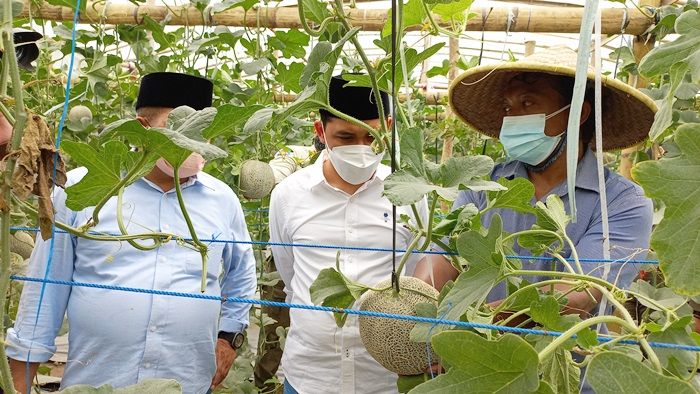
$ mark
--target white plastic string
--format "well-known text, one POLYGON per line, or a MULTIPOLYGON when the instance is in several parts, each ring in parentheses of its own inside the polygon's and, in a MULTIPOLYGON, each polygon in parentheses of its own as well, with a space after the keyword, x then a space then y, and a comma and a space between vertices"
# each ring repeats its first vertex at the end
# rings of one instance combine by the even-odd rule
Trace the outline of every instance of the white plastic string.
MULTIPOLYGON (((601 10, 599 7, 596 15, 595 34, 595 102, 594 106, 595 118, 595 135, 598 181, 601 213, 602 219, 603 245, 603 256, 605 260, 610 260, 610 249, 609 228, 607 204, 607 197, 605 183, 605 176, 603 163, 602 120, 602 72, 601 39, 602 32, 601 21, 601 10)), ((603 270, 602 279, 607 281, 611 267, 611 263, 604 263, 603 270)), ((607 307, 607 299, 604 297, 601 301, 599 309, 604 314, 607 307)), ((598 326, 598 331, 600 331, 602 323, 598 326)))
POLYGON ((577 65, 570 113, 567 128, 567 186, 570 209, 571 222, 575 223, 577 218, 575 194, 575 189, 579 151, 579 136, 581 111, 586 88, 590 49, 589 48, 596 15, 600 3, 599 0, 591 0, 586 2, 580 30, 577 65))

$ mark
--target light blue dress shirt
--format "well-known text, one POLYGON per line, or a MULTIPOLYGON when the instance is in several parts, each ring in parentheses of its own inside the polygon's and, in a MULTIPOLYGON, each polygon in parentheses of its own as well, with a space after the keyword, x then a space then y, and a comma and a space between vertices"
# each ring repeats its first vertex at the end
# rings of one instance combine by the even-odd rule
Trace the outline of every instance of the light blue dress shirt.
MULTIPOLYGON (((651 200, 644 196, 643 190, 636 184, 606 168, 605 173, 611 255, 611 259, 642 259, 646 257, 652 227, 653 209, 651 200)), ((601 205, 598 184, 596 157, 591 150, 587 150, 578 166, 576 182, 577 222, 567 225, 567 235, 572 239, 580 258, 603 259, 603 239, 601 205)), ((483 225, 488 226, 493 215, 498 213, 503 220, 503 231, 510 233, 530 229, 535 222, 535 216, 516 212, 510 209, 494 209, 487 212, 482 219, 483 225)), ((641 267, 639 264, 616 262, 611 264, 608 280, 623 288, 628 287, 641 267)), ((516 177, 529 178, 524 163, 516 161, 498 164, 491 173, 491 180, 502 178, 512 179, 516 177)), ((475 204, 479 209, 484 209, 487 202, 486 195, 482 193, 467 190, 460 192, 452 209, 471 203, 475 204)), ((541 260, 523 260, 522 264, 524 269, 533 270, 551 270, 552 262, 541 260)), ((549 193, 560 196, 568 213, 569 202, 565 180, 549 193)), ((603 276, 603 264, 591 263, 581 263, 585 272, 598 277, 603 276)), ((503 299, 506 295, 505 284, 501 283, 489 294, 488 301, 503 299)), ((514 248, 517 255, 530 256, 530 252, 516 244, 514 248)), ((524 278, 532 283, 552 278, 539 276, 531 276, 524 278)), ((557 263, 556 270, 564 271, 562 263, 557 263)), ((570 250, 566 249, 562 256, 570 258, 570 250)), ((546 201, 546 195, 540 201, 546 201)), ((533 197, 532 204, 537 203, 533 197)))
MULTIPOLYGON (((47 285, 40 314, 36 319, 41 284, 28 282, 24 284, 17 320, 7 334, 7 355, 19 361, 46 362, 56 350, 55 339, 66 312, 69 320, 69 354, 61 387, 79 384, 125 386, 153 378, 170 378, 178 380, 186 393, 204 394, 209 388, 215 369, 215 344, 218 331, 236 332, 247 328, 250 305, 78 287, 47 285)), ((58 233, 55 240, 52 267, 48 277, 53 279, 193 293, 199 293, 202 267, 200 253, 171 241, 152 251, 137 250, 125 242, 100 242, 58 233)), ((202 172, 182 185, 184 199, 199 239, 250 241, 240 202, 231 189, 220 181, 202 172)), ((190 237, 174 191, 164 192, 157 186, 143 178, 124 189, 123 214, 129 233, 160 231, 190 237)), ((253 298, 256 288, 255 260, 250 244, 218 243, 209 243, 206 295, 253 298)), ((92 207, 75 213, 65 207, 66 192, 57 188, 54 197, 56 220, 77 227, 87 222, 92 213, 92 207)), ((38 239, 26 274, 43 278, 50 251, 50 241, 38 239)), ((116 197, 109 200, 100 213, 100 222, 92 231, 117 234, 116 197)), ((82 168, 69 172, 69 184, 77 182, 87 171, 82 168)))

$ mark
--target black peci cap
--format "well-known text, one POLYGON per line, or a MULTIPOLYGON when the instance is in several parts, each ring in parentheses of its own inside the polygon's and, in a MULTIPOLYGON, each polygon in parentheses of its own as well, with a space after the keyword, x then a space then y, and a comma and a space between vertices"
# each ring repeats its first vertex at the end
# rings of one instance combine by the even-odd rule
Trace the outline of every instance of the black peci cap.
MULTIPOLYGON (((39 49, 35 42, 43 38, 43 35, 35 31, 19 28, 13 28, 13 39, 15 46, 15 51, 19 67, 32 71, 33 69, 31 62, 38 58, 39 54, 39 49)), ((0 52, 0 59, 2 56, 2 52, 0 52)))
POLYGON ((137 100, 136 105, 137 110, 142 107, 158 107, 175 108, 181 106, 188 106, 196 110, 201 110, 212 105, 213 83, 209 80, 205 78, 179 73, 165 72, 157 72, 146 75, 142 78, 137 100))
MULTIPOLYGON (((331 107, 343 113, 351 116, 359 120, 370 120, 379 118, 379 114, 372 88, 366 87, 357 87, 343 86, 349 82, 345 80, 340 76, 335 76, 331 78, 329 86, 329 102, 331 107)), ((386 92, 380 91, 385 117, 390 114, 390 106, 388 96, 386 92)), ((319 112, 332 117, 334 116, 327 111, 321 108, 319 112)))

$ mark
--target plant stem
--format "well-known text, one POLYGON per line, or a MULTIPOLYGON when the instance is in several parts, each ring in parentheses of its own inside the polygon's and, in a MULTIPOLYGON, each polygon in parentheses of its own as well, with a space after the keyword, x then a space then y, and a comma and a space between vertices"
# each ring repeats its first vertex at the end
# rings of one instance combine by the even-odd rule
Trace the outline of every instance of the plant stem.
MULTIPOLYGON (((116 217, 119 229, 122 235, 128 235, 127 229, 124 223, 123 219, 122 204, 124 188, 120 188, 117 197, 116 217)), ((153 245, 143 245, 139 244, 136 240, 126 240, 130 245, 139 250, 146 251, 153 250, 161 246, 161 241, 155 237, 153 240, 154 241, 153 245)))
POLYGON ((434 213, 436 209, 437 203, 439 199, 437 193, 434 191, 432 191, 431 194, 432 199, 430 207, 428 211, 428 222, 426 230, 426 236, 425 241, 420 250, 423 251, 427 249, 431 243, 433 227, 434 217, 434 213))
POLYGON ((396 272, 396 279, 398 283, 401 273, 406 263, 410 257, 413 253, 413 251, 416 247, 421 238, 421 234, 417 234, 413 239, 407 248, 406 251, 402 257, 396 272))
MULTIPOLYGON (((640 345, 645 351, 649 359, 659 373, 663 373, 663 368, 659 359, 655 352, 648 342, 641 329, 637 325, 635 321, 627 310, 612 294, 608 289, 603 286, 595 284, 590 284, 600 291, 608 300, 622 315, 626 324, 622 326, 629 326, 636 327, 630 332, 637 334, 637 339, 640 345)), ((605 314, 605 311, 601 312, 605 314)))
POLYGON ((424 231, 425 229, 423 226, 422 220, 417 209, 417 207, 415 203, 414 202, 411 206, 412 212, 415 218, 419 231, 424 231))
POLYGON ((640 329, 636 325, 630 324, 626 321, 618 317, 605 315, 601 316, 596 316, 578 323, 557 337, 541 351, 540 351, 538 355, 540 362, 543 362, 550 354, 574 335, 585 328, 603 323, 615 323, 625 327, 632 332, 636 332, 640 329))
MULTIPOLYGON (((448 257, 452 265, 458 272, 462 272, 463 270, 456 255, 451 254, 449 255, 443 255, 448 257)), ((448 245, 441 241, 443 240, 436 239, 432 241, 445 252, 449 252, 450 249, 448 245)))
POLYGON ((86 228, 93 227, 99 223, 99 212, 109 200, 123 188, 134 181, 137 175, 140 174, 142 169, 149 159, 150 155, 145 153, 143 156, 134 168, 122 179, 98 202, 93 210, 92 216, 92 220, 86 228))
POLYGON ((207 265, 207 253, 208 249, 207 246, 200 242, 186 208, 179 180, 179 166, 173 166, 174 175, 173 176, 176 194, 180 208, 187 225, 194 244, 199 251, 202 259, 202 274, 200 291, 204 293, 206 289, 207 265))
MULTIPOLYGON (((377 106, 379 114, 384 114, 384 109, 375 70, 368 58, 361 44, 355 35, 351 39, 355 47, 357 52, 365 66, 372 85, 372 90, 377 106)), ((352 30, 352 27, 348 21, 343 9, 343 5, 342 0, 334 0, 334 7, 336 12, 340 18, 340 21, 348 31, 352 30)), ((385 135, 388 131, 386 117, 380 116, 381 133, 385 135)), ((384 144, 386 142, 382 140, 377 140, 384 144)))
MULTIPOLYGON (((0 188, 0 199, 6 203, 6 207, 0 212, 0 240, 1 244, 0 281, 0 324, 3 328, 0 334, 0 377, 0 384, 5 392, 14 392, 14 388, 4 345, 5 339, 4 325, 6 304, 7 299, 6 295, 9 284, 9 270, 11 262, 11 257, 9 247, 12 191, 10 182, 13 174, 17 158, 13 155, 8 159, 0 188)), ((2 60, 4 63, 2 72, 7 74, 11 78, 13 95, 15 100, 13 132, 10 144, 10 151, 17 150, 20 146, 27 119, 27 115, 24 105, 22 86, 11 30, 12 22, 11 9, 12 5, 10 0, 3 0, 4 12, 1 36, 4 50, 4 55, 2 60)))
POLYGON ((492 314, 497 314, 504 311, 508 306, 509 302, 518 295, 524 292, 533 288, 538 289, 542 287, 550 284, 554 285, 555 284, 577 285, 577 283, 573 281, 569 281, 560 279, 552 279, 530 284, 518 289, 512 293, 507 297, 493 310, 492 314))

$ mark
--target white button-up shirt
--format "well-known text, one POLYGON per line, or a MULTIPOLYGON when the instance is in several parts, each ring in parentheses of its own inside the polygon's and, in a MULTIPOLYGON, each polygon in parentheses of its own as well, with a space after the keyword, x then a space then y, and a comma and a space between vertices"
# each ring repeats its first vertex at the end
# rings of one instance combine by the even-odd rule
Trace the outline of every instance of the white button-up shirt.
MULTIPOLYGON (((392 249, 392 205, 383 195, 383 179, 391 172, 387 166, 380 165, 375 176, 350 195, 328 184, 323 174, 323 155, 316 163, 289 176, 276 187, 271 197, 269 220, 271 241, 279 243, 333 245, 392 249)), ((301 394, 332 393, 395 393, 397 375, 380 366, 367 352, 360 339, 357 316, 349 315, 343 328, 338 328, 331 313, 296 309, 290 309, 290 329, 283 354, 282 365, 286 379, 301 394)), ((288 301, 303 304, 311 304, 309 288, 322 269, 335 266, 337 249, 327 248, 272 246, 276 266, 284 282, 288 301)), ((372 286, 383 280, 390 279, 392 267, 392 252, 340 250, 340 270, 351 280, 372 286)), ((399 223, 397 227, 397 249, 407 249, 413 235, 399 223)), ((413 255, 406 267, 405 272, 411 273, 421 255, 413 255)), ((422 219, 426 224, 427 204, 424 200, 417 206, 422 219)), ((413 217, 410 207, 398 207, 397 214, 413 217)), ((397 266, 402 254, 397 252, 397 266)))

